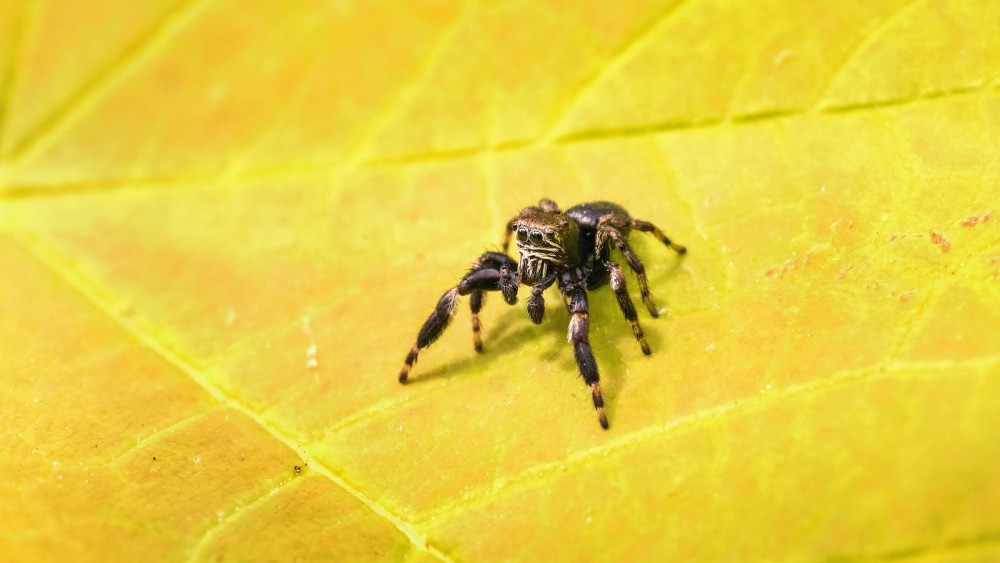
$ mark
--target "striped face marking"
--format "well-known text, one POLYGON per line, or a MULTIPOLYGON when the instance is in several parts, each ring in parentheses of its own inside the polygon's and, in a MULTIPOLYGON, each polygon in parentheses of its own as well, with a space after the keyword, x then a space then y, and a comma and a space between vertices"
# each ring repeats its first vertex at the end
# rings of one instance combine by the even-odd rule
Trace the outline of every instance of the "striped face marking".
POLYGON ((515 233, 520 257, 519 271, 524 282, 530 284, 534 284, 548 277, 551 263, 559 264, 565 262, 565 251, 561 244, 561 241, 553 230, 543 230, 520 225, 515 233))
POLYGON ((578 230, 577 225, 560 214, 540 211, 530 213, 523 213, 512 225, 520 257, 518 270, 522 283, 532 285, 541 282, 561 268, 574 261, 576 257, 571 257, 567 249, 575 249, 577 244, 578 230))

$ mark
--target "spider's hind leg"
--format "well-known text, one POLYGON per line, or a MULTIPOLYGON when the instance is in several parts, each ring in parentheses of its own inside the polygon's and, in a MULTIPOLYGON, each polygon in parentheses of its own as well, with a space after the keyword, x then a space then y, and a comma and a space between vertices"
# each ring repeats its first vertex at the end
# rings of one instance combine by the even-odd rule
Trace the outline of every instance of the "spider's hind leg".
POLYGON ((636 275, 642 300, 652 317, 658 317, 659 313, 650 292, 644 266, 638 256, 628 243, 628 235, 631 222, 622 220, 614 215, 607 215, 599 220, 597 233, 598 249, 604 248, 605 241, 610 240, 621 252, 629 266, 636 275))
POLYGON ((645 338, 644 333, 639 323, 635 307, 630 297, 627 292, 625 278, 621 268, 618 264, 613 261, 609 260, 604 263, 610 274, 610 284, 614 292, 621 310, 624 316, 631 324, 633 333, 642 350, 645 355, 650 355, 651 351, 645 338))
POLYGON ((631 227, 639 231, 653 234, 656 238, 676 252, 681 255, 685 254, 687 250, 686 247, 671 241, 662 231, 650 222, 636 219, 632 219, 631 223, 631 227))

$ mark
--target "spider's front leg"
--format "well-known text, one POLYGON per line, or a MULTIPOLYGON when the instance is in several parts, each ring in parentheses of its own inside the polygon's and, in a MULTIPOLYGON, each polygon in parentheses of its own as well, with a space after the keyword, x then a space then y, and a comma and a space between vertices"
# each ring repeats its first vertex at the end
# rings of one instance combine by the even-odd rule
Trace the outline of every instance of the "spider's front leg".
POLYGON ((434 342, 444 332, 456 312, 458 296, 471 294, 470 304, 473 314, 473 327, 474 341, 477 351, 481 350, 480 325, 478 315, 483 303, 485 291, 501 291, 509 304, 516 302, 517 288, 517 264, 507 255, 494 252, 489 252, 482 255, 457 285, 444 293, 420 330, 415 343, 407 355, 399 375, 399 383, 406 383, 413 365, 417 360, 420 351, 434 342))
POLYGON ((586 384, 590 387, 594 406, 597 412, 599 422, 602 428, 608 429, 608 424, 601 392, 599 372, 589 341, 589 311, 586 291, 582 284, 565 279, 560 281, 560 289, 567 301, 571 317, 568 330, 568 339, 573 345, 575 359, 581 374, 586 384))
MULTIPOLYGON (((500 274, 496 287, 502 294, 506 302, 511 305, 515 304, 517 299, 518 280, 516 271, 511 271, 511 261, 505 254, 493 253, 487 253, 473 266, 473 270, 478 269, 484 258, 489 260, 489 266, 496 266, 500 274)), ((474 341, 474 348, 476 352, 482 352, 481 324, 479 318, 479 314, 485 302, 485 289, 475 289, 470 292, 470 307, 472 315, 472 325, 474 341)))

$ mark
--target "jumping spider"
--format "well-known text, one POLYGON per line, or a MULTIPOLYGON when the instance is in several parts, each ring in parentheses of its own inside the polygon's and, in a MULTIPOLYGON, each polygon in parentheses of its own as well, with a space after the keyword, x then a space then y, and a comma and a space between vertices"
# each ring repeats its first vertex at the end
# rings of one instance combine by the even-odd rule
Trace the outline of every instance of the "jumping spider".
POLYGON ((632 218, 624 208, 612 202, 594 202, 577 205, 562 212, 554 201, 542 199, 538 205, 524 208, 507 225, 502 252, 487 252, 480 256, 457 285, 445 292, 419 332, 416 342, 406 357, 399 376, 400 383, 405 383, 421 349, 426 348, 442 334, 455 314, 458 295, 470 295, 475 351, 482 352, 481 327, 478 316, 484 302, 484 291, 500 291, 507 304, 515 304, 520 283, 532 287, 527 304, 528 315, 535 324, 541 324, 544 313, 543 291, 556 283, 571 316, 567 338, 573 344, 576 362, 584 381, 590 387, 599 422, 604 429, 609 428, 600 388, 598 369, 588 340, 589 324, 587 292, 610 283, 624 317, 631 323, 632 331, 644 354, 651 353, 638 320, 635 307, 626 289, 625 277, 620 266, 610 258, 612 248, 618 248, 637 277, 642 299, 653 318, 659 315, 649 291, 643 265, 627 241, 632 229, 652 234, 680 255, 686 252, 686 248, 673 242, 651 223, 632 218), (521 261, 515 262, 507 253, 512 234, 516 239, 521 261))

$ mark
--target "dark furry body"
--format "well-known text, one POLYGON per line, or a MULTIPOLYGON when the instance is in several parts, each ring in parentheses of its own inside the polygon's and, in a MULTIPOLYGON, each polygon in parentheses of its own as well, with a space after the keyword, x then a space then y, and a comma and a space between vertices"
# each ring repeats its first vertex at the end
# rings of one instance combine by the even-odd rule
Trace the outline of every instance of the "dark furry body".
MULTIPOLYGON (((629 217, 627 211, 615 203, 600 201, 575 206, 566 210, 565 215, 575 221, 580 229, 580 246, 582 255, 594 258, 590 265, 591 272, 587 279, 587 289, 593 290, 609 283, 609 272, 604 263, 609 260, 611 249, 611 241, 606 241, 598 253, 596 249, 596 239, 598 227, 598 223, 603 216, 610 214, 616 214, 620 216, 629 217)), ((623 227, 623 236, 627 238, 630 231, 630 225, 623 227)))
POLYGON ((643 302, 653 317, 659 314, 649 292, 643 264, 627 242, 632 229, 650 233, 680 254, 685 253, 685 248, 672 242, 652 223, 632 218, 624 208, 612 202, 600 201, 581 204, 562 212, 554 202, 543 198, 538 205, 525 208, 508 223, 503 252, 488 252, 483 254, 456 286, 446 291, 421 329, 399 375, 399 382, 405 383, 420 351, 435 341, 448 325, 456 310, 458 295, 470 295, 475 350, 482 351, 479 315, 486 291, 499 291, 510 305, 516 303, 518 287, 523 284, 532 287, 526 308, 532 321, 538 325, 544 317, 544 290, 556 283, 571 316, 568 335, 581 376, 590 388, 600 424, 605 430, 608 426, 600 389, 598 368, 589 343, 589 311, 586 292, 610 283, 624 317, 631 323, 634 336, 645 354, 650 354, 634 305, 627 292, 622 268, 611 259, 611 250, 617 247, 637 277, 643 302), (506 253, 512 236, 516 239, 521 261, 516 262, 506 253))

